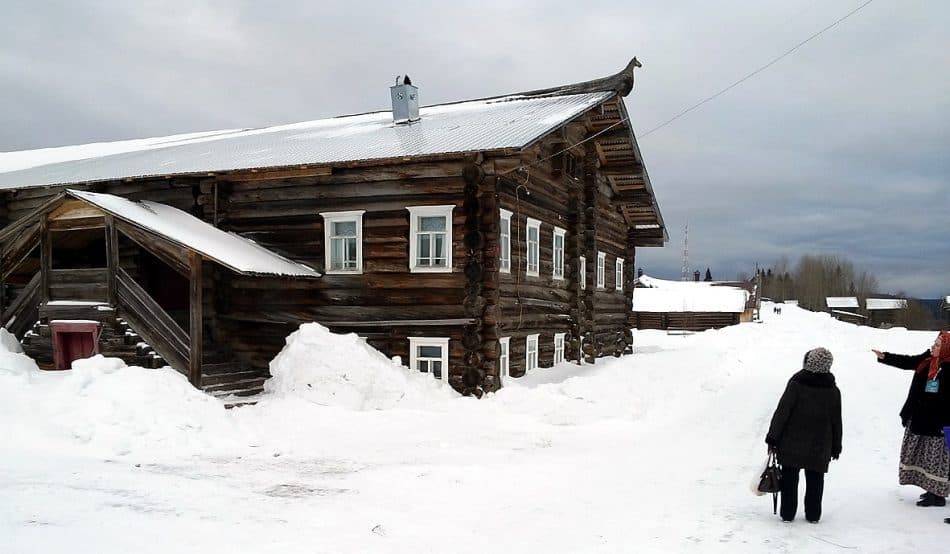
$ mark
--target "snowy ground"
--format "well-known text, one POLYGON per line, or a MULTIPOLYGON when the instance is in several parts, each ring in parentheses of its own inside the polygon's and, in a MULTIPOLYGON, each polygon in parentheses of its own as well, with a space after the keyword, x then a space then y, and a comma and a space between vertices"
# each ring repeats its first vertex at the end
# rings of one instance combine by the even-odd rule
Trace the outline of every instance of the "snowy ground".
MULTIPOLYGON (((0 448, 0 552, 282 552, 882 552, 947 551, 950 508, 915 508, 918 489, 897 486, 897 455, 902 432, 897 415, 911 374, 877 364, 869 348, 919 354, 932 342, 932 333, 860 328, 788 306, 780 316, 764 306, 764 322, 687 336, 647 332, 637 334, 635 355, 590 366, 543 369, 480 401, 456 397, 359 348, 350 337, 324 350, 323 359, 347 369, 336 383, 284 375, 258 405, 227 411, 169 370, 145 370, 98 362, 61 373, 39 373, 23 355, 0 353, 0 425, 6 434, 0 448), (783 523, 772 513, 771 498, 752 496, 748 484, 765 455, 763 439, 773 408, 805 351, 818 345, 831 348, 844 405, 844 449, 827 476, 822 523, 783 523)), ((311 328, 284 354, 286 363, 306 361, 306 347, 318 348, 319 331, 311 328)))

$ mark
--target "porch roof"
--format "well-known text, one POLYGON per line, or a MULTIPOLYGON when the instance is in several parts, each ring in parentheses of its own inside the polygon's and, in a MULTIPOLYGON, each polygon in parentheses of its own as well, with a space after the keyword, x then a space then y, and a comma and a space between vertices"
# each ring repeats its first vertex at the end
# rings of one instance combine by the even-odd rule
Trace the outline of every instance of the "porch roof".
POLYGON ((67 190, 68 195, 86 202, 115 217, 196 252, 209 259, 242 274, 298 277, 319 277, 320 273, 307 266, 291 260, 265 248, 246 238, 217 228, 179 209, 160 203, 148 201, 137 202, 113 195, 72 190, 67 190))

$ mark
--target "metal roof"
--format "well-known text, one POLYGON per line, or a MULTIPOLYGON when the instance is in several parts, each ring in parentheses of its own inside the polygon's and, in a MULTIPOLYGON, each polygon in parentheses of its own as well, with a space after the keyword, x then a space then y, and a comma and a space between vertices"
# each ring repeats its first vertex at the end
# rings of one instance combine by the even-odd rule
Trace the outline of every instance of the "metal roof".
POLYGON ((536 97, 516 95, 419 108, 421 120, 408 125, 394 125, 390 110, 259 129, 227 131, 8 153, 0 153, 0 189, 100 181, 127 178, 215 172, 244 169, 327 164, 368 160, 496 150, 510 148, 520 149, 616 94, 610 91, 536 97))

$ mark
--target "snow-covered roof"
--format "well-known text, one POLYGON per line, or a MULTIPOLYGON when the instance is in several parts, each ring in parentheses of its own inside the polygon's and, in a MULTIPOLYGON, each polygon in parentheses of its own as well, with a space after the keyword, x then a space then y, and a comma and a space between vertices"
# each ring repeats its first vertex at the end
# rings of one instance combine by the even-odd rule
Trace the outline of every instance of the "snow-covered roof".
POLYGON ((876 298, 866 298, 866 310, 879 310, 902 309, 907 307, 907 301, 904 299, 876 298))
POLYGON ((867 316, 860 314, 843 310, 834 309, 830 311, 833 314, 843 315, 848 316, 866 319, 867 316))
POLYGON ((854 297, 826 297, 826 304, 828 308, 859 308, 858 298, 854 297))
POLYGON ((257 168, 328 164, 357 161, 521 148, 611 97, 615 92, 606 91, 564 95, 534 96, 515 95, 419 108, 421 120, 408 125, 394 125, 391 110, 257 129, 230 130, 27 151, 0 153, 0 189, 87 182, 147 176, 204 173, 257 168))
POLYGON ((634 288, 632 296, 633 301, 632 310, 638 312, 716 312, 739 313, 744 311, 749 294, 746 290, 734 287, 716 285, 712 282, 672 281, 658 279, 643 275, 637 279, 642 287, 634 288))
POLYGON ((195 251, 210 259, 238 272, 249 274, 300 277, 320 277, 319 273, 308 267, 288 259, 262 247, 250 240, 233 233, 223 231, 179 209, 159 203, 148 201, 138 202, 112 195, 81 191, 69 190, 67 194, 85 201, 121 219, 195 251))

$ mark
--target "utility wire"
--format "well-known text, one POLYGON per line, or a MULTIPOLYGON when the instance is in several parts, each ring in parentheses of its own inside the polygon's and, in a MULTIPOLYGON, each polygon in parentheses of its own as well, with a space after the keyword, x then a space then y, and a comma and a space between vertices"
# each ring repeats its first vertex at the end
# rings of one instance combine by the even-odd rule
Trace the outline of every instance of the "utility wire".
POLYGON ((846 14, 797 44, 782 54, 714 94, 687 108, 661 124, 637 136, 641 139, 668 125, 692 111, 722 95, 742 83, 760 73, 791 54, 809 42, 836 26, 856 13, 874 1, 875 0, 868 0, 863 3, 846 14))
MULTIPOLYGON (((758 74, 794 52, 806 44, 847 19, 874 1, 868 0, 862 4, 797 44, 779 56, 711 96, 706 98, 677 114, 663 123, 637 136, 638 139, 642 139, 648 135, 670 124, 690 112, 718 97, 747 80, 758 74)), ((575 147, 585 143, 628 121, 626 117, 622 118, 598 132, 576 143, 570 145, 546 157, 529 164, 524 164, 498 174, 506 175, 515 171, 525 171, 529 168, 551 159, 575 147)))

